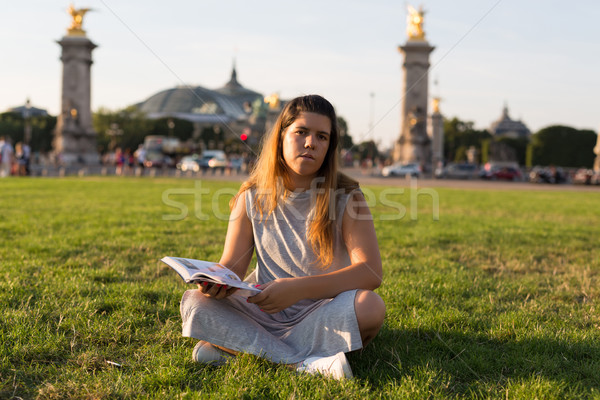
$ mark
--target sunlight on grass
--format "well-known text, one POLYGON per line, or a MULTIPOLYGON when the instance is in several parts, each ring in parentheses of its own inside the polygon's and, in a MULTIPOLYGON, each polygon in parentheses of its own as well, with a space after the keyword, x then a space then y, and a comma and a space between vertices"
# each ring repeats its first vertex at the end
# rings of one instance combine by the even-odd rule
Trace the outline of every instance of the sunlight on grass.
POLYGON ((435 205, 429 196, 419 196, 415 205, 409 192, 387 196, 405 209, 402 218, 388 218, 400 209, 378 202, 385 187, 368 188, 376 200, 372 207, 385 270, 384 284, 378 290, 388 307, 385 325, 376 340, 362 352, 348 356, 357 379, 341 382, 294 374, 285 368, 249 355, 238 357, 221 368, 200 366, 190 361, 194 341, 180 336, 179 300, 187 286, 158 259, 168 254, 211 260, 220 256, 227 225, 227 203, 238 184, 203 180, 201 187, 209 192, 194 198, 195 180, 116 178, 61 179, 3 179, 0 203, 0 321, 0 398, 209 398, 517 398, 600 398, 600 342, 599 283, 600 192, 544 192, 435 189, 439 199, 439 220, 433 218, 435 205), (186 207, 188 213, 177 221, 164 218, 182 211, 163 202, 164 191, 177 193, 168 198, 186 207))

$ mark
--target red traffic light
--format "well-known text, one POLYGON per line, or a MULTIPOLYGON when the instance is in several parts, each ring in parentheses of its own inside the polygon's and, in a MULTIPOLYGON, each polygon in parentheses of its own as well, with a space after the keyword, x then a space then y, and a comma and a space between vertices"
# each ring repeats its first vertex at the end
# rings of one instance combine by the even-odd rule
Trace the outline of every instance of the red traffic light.
POLYGON ((245 127, 242 131, 241 135, 240 133, 240 138, 242 141, 246 141, 251 133, 251 131, 250 127, 245 127))

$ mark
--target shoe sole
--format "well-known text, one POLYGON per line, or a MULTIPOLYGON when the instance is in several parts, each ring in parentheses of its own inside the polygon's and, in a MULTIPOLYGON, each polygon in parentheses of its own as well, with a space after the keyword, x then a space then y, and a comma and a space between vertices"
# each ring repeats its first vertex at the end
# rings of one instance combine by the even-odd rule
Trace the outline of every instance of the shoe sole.
POLYGON ((339 353, 338 359, 340 360, 344 374, 346 378, 353 378, 353 374, 350 366, 344 353, 339 353))

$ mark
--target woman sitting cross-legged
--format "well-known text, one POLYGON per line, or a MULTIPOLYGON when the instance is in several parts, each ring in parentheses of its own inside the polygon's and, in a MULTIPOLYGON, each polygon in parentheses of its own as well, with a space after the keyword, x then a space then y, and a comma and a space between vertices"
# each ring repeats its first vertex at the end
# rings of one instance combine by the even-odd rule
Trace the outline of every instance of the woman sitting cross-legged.
POLYGON ((377 335, 385 317, 385 303, 374 291, 382 282, 382 266, 372 216, 357 182, 337 171, 337 148, 339 137, 334 108, 326 99, 317 95, 297 97, 285 105, 272 130, 265 138, 259 158, 250 176, 230 203, 231 213, 223 253, 219 263, 234 271, 241 278, 245 277, 255 251, 258 265, 246 280, 257 283, 262 292, 246 299, 235 293, 236 289, 203 282, 198 289, 185 292, 181 304, 183 335, 200 339, 193 352, 194 361, 218 365, 239 352, 254 354, 276 363, 287 364, 302 372, 320 374, 338 379, 353 376, 344 353, 363 348, 377 335))

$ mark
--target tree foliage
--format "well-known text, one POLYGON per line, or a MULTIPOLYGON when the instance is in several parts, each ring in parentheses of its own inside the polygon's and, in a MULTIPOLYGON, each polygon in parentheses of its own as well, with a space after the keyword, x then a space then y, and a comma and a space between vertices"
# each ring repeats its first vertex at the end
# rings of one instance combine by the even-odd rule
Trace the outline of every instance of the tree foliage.
POLYGON ((493 137, 487 131, 474 129, 472 122, 463 121, 456 117, 444 120, 444 158, 448 161, 465 161, 468 148, 473 146, 478 150, 478 154, 481 154, 482 144, 484 140, 489 140, 493 137))
POLYGON ((343 117, 337 116, 337 124, 340 137, 340 141, 339 148, 344 149, 350 149, 354 147, 353 139, 348 133, 348 126, 346 121, 343 117))
POLYGON ((373 140, 368 140, 370 141, 365 141, 360 143, 359 145, 355 147, 355 151, 359 156, 359 160, 369 159, 373 160, 378 157, 379 153, 377 145, 373 140))
POLYGON ((139 111, 136 107, 132 106, 122 110, 113 111, 102 108, 93 114, 93 124, 94 128, 98 134, 98 144, 101 152, 110 151, 117 147, 135 150, 140 143, 143 143, 145 136, 152 135, 174 136, 184 141, 192 137, 194 127, 191 122, 174 118, 148 119, 145 114, 139 111))
POLYGON ((596 133, 590 130, 578 130, 572 127, 556 125, 547 127, 542 129, 533 135, 532 143, 533 149, 533 163, 536 165, 553 165, 567 167, 581 167, 592 168, 595 156, 593 149, 596 143, 597 137, 596 133))
POLYGON ((453 162, 465 161, 467 158, 467 151, 470 147, 474 147, 479 155, 479 159, 476 161, 483 163, 488 161, 503 147, 512 154, 514 153, 515 160, 521 165, 525 165, 526 161, 527 148, 529 144, 529 139, 525 138, 494 137, 486 130, 475 130, 472 122, 466 122, 455 117, 451 119, 444 120, 444 156, 447 161, 453 162))
MULTIPOLYGON (((56 125, 56 117, 47 115, 45 116, 35 116, 29 117, 28 121, 31 127, 31 135, 30 146, 33 152, 47 152, 51 150, 54 130, 56 125)), ((13 144, 24 141, 24 136, 26 121, 20 113, 10 112, 0 114, 0 135, 9 137, 13 144)))
POLYGON ((529 139, 525 138, 519 138, 502 137, 494 139, 495 143, 506 146, 514 150, 516 161, 521 165, 526 165, 526 159, 527 147, 529 144, 529 139))

